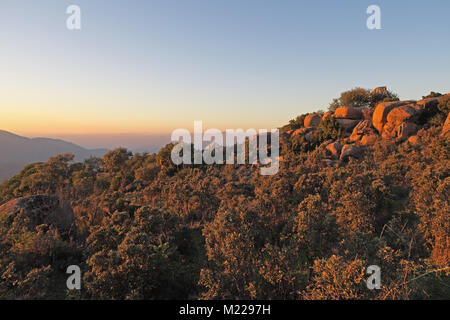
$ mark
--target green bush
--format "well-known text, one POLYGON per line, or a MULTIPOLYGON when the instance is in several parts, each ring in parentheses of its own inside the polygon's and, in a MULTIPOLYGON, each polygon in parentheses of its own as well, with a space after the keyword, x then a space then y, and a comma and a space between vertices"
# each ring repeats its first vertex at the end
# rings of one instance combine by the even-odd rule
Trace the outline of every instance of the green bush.
POLYGON ((357 87, 350 90, 343 92, 338 99, 333 99, 329 106, 329 110, 333 111, 340 107, 346 106, 347 107, 367 107, 370 103, 370 90, 358 87, 357 87))
POLYGON ((433 98, 442 96, 442 94, 437 92, 431 91, 429 95, 426 96, 422 96, 422 99, 433 98))
POLYGON ((300 134, 293 137, 292 136, 291 143, 291 150, 295 153, 304 153, 309 152, 315 150, 318 145, 320 144, 320 140, 318 136, 316 135, 311 135, 310 139, 308 140, 304 135, 300 134))
POLYGON ((304 120, 309 113, 305 114, 303 114, 298 116, 294 119, 291 119, 288 124, 282 127, 280 131, 283 132, 291 130, 296 130, 304 127, 304 120))
POLYGON ((371 94, 370 97, 370 106, 373 107, 377 105, 378 103, 383 102, 399 101, 398 95, 395 93, 388 90, 387 89, 387 93, 383 94, 371 94))
POLYGON ((342 132, 341 128, 337 122, 333 117, 329 116, 324 119, 320 122, 319 129, 321 129, 319 136, 320 143, 324 142, 324 141, 332 139, 332 140, 336 140, 341 136, 341 132, 342 132))
POLYGON ((425 109, 418 120, 418 124, 423 125, 427 124, 434 126, 442 126, 445 121, 449 112, 450 108, 450 96, 442 96, 438 101, 438 103, 430 106, 425 109))
POLYGON ((450 96, 448 95, 439 99, 439 101, 436 114, 431 118, 430 123, 433 125, 443 125, 450 111, 450 96))

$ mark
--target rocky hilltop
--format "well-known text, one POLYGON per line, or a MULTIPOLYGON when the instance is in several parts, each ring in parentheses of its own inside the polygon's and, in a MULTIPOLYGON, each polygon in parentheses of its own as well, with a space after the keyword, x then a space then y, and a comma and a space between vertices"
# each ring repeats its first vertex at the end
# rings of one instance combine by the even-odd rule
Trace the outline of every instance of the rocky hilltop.
MULTIPOLYGON (((364 146, 372 145, 381 139, 391 140, 397 142, 407 141, 412 144, 419 144, 421 136, 421 129, 427 129, 431 126, 426 121, 437 112, 439 103, 450 100, 450 93, 436 97, 426 98, 419 101, 410 100, 381 102, 371 107, 361 107, 343 106, 323 114, 319 113, 308 114, 304 119, 303 128, 282 132, 282 138, 288 140, 302 135, 305 141, 312 141, 324 131, 320 124, 330 119, 336 123, 342 131, 339 137, 334 140, 330 139, 322 143, 331 158, 323 161, 329 164, 336 164, 336 160, 342 161, 348 159, 348 157, 359 158, 364 150, 364 146)), ((387 87, 378 87, 371 92, 371 96, 379 95, 383 96, 387 95, 387 87)), ((450 116, 447 116, 441 135, 448 135, 450 131, 450 116)))
POLYGON ((448 299, 450 294, 450 177, 449 94, 432 93, 419 101, 401 100, 384 87, 371 90, 356 88, 344 93, 330 105, 330 111, 301 115, 280 129, 280 163, 278 174, 263 176, 256 165, 209 165, 205 164, 177 166, 171 161, 172 143, 156 154, 134 154, 123 148, 110 151, 101 158, 92 158, 78 163, 69 155, 56 156, 46 162, 29 165, 19 174, 0 184, 0 299, 243 299, 345 299, 448 299), (78 265, 83 273, 81 292, 68 291, 66 270, 69 265, 78 265), (365 281, 366 270, 371 264, 381 267, 382 287, 378 290, 368 290, 365 281))

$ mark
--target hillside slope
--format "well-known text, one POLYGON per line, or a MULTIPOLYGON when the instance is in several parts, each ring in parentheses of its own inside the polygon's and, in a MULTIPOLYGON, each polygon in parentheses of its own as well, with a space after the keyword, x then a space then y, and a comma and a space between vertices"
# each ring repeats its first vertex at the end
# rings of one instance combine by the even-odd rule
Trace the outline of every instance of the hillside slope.
POLYGON ((0 186, 0 299, 277 299, 307 300, 412 299, 450 299, 450 94, 416 100, 375 101, 367 106, 354 106, 343 99, 343 105, 330 111, 301 115, 281 129, 279 171, 275 175, 261 176, 259 165, 211 165, 205 164, 176 166, 171 160, 172 143, 156 154, 134 154, 123 148, 110 151, 101 160, 74 164, 69 157, 56 157, 45 163, 29 167, 0 186), (77 264, 83 272, 83 291, 74 293, 66 289, 66 268, 77 264), (376 290, 368 289, 366 270, 374 264, 381 269, 381 288, 376 290))
POLYGON ((32 139, 24 137, 5 131, 0 130, 0 181, 9 177, 19 172, 26 165, 31 163, 47 161, 49 158, 58 154, 70 153, 75 155, 75 161, 80 161, 93 156, 100 157, 104 155, 107 150, 101 149, 88 150, 72 143, 61 140, 45 138, 36 138, 32 139))

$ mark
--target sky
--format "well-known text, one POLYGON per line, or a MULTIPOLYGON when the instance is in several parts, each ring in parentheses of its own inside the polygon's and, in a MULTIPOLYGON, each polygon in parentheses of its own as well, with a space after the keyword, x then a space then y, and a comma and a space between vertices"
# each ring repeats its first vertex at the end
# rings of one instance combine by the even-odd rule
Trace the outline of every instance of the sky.
POLYGON ((240 128, 270 129, 280 127, 299 114, 327 109, 329 103, 342 92, 357 86, 368 88, 387 86, 405 99, 418 99, 431 91, 450 92, 450 1, 446 0, 344 0, 279 0, 113 0, 0 0, 0 129, 31 137, 40 136, 66 138, 89 147, 112 146, 119 137, 138 137, 167 134, 178 128, 192 129, 195 120, 202 120, 205 128, 240 128), (73 4, 81 7, 81 30, 67 30, 67 7, 73 4), (374 4, 381 7, 381 30, 369 30, 366 25, 368 6, 374 4))

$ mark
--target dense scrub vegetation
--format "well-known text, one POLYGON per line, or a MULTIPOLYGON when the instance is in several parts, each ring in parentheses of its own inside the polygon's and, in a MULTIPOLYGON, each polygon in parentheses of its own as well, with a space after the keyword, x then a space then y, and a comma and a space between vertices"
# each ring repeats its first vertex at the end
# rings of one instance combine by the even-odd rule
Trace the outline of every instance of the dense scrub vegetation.
MULTIPOLYGON (((323 161, 326 150, 320 145, 325 140, 339 138, 341 131, 333 119, 322 122, 322 134, 311 141, 290 139, 281 141, 283 161, 279 173, 273 176, 260 176, 258 167, 247 165, 225 165, 177 167, 170 163, 170 144, 158 154, 133 154, 124 149, 113 150, 100 159, 92 158, 82 163, 73 163, 71 155, 60 155, 44 163, 33 164, 0 186, 0 205, 14 198, 40 194, 55 194, 73 208, 76 220, 69 230, 62 232, 50 224, 27 228, 25 223, 11 223, 5 216, 0 218, 0 298, 121 299, 435 299, 450 297, 449 250, 450 210, 448 196, 450 192, 449 137, 440 137, 441 126, 449 110, 448 100, 429 120, 429 127, 421 132, 421 143, 416 145, 380 140, 366 149, 363 157, 340 166, 326 166, 323 161), (81 291, 67 291, 65 269, 72 264, 79 265, 84 274, 81 291), (380 265, 382 272, 382 290, 368 290, 365 283, 367 265, 380 265)), ((304 116, 291 123, 293 129, 301 127, 304 116)), ((370 104, 370 100, 358 95, 357 101, 370 104)))
MULTIPOLYGON (((350 90, 341 93, 340 97, 333 99, 329 106, 329 110, 333 111, 340 107, 360 107, 374 106, 380 102, 394 101, 399 100, 397 94, 390 91, 384 88, 382 88, 386 90, 377 91, 375 90, 371 92, 369 89, 359 88, 361 87, 357 87, 350 90)), ((435 94, 433 91, 431 94, 435 94)), ((436 95, 431 96, 435 97, 436 95)))

